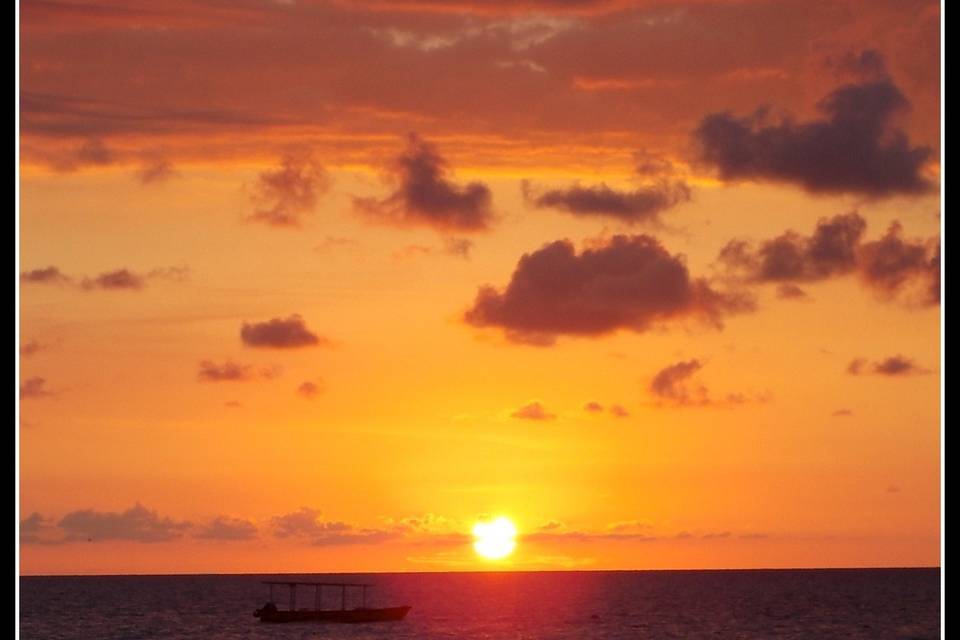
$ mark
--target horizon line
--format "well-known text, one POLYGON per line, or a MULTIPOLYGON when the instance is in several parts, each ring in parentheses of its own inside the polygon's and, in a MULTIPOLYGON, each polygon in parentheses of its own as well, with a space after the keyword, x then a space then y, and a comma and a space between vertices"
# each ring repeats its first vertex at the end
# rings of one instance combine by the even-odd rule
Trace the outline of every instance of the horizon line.
POLYGON ((640 573, 669 572, 737 572, 804 571, 871 571, 894 570, 942 570, 942 565, 916 565, 912 566, 843 566, 821 567, 765 567, 743 568, 661 568, 639 569, 563 569, 469 570, 399 571, 375 571, 299 572, 233 572, 215 573, 211 572, 189 573, 157 573, 49 574, 18 574, 18 578, 103 577, 167 577, 252 576, 347 575, 404 575, 453 574, 490 574, 494 573, 515 574, 550 573, 640 573))

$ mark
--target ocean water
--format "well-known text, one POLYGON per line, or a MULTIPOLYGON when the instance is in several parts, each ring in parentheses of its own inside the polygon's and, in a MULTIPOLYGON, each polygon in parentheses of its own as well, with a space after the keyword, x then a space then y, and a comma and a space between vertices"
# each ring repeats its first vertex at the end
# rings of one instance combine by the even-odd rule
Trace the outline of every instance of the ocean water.
MULTIPOLYGON (((874 570, 817 570, 359 574, 277 576, 247 575, 64 577, 20 577, 19 624, 20 638, 96 640, 119 639, 438 639, 757 639, 761 638, 932 639, 940 637, 940 569, 878 569, 874 570), (408 618, 399 622, 358 625, 322 623, 264 624, 251 614, 268 599, 264 579, 287 579, 372 582, 378 586, 369 593, 368 606, 412 605, 408 618)), ((299 606, 312 606, 312 589, 302 589, 299 606)), ((331 589, 324 608, 339 607, 339 594, 331 589)), ((286 586, 277 589, 277 602, 287 608, 286 586)))

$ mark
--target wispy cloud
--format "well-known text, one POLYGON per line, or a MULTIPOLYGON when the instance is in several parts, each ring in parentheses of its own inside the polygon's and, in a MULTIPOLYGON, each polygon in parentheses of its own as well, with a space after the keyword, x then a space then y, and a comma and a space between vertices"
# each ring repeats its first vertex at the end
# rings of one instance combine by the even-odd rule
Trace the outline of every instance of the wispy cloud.
POLYGON ((35 399, 52 397, 58 394, 49 388, 46 379, 42 377, 31 377, 21 383, 19 389, 19 397, 22 399, 35 399))
POLYGON ((511 417, 527 420, 540 421, 554 420, 557 416, 551 413, 539 402, 533 402, 523 406, 511 413, 511 417))
POLYGON ((278 375, 277 367, 265 368, 257 368, 251 365, 240 364, 230 360, 218 364, 209 360, 204 360, 199 363, 198 378, 201 382, 241 382, 259 379, 271 379, 278 375))
POLYGON ((327 191, 330 185, 330 179, 323 167, 307 151, 295 154, 288 154, 281 159, 280 168, 260 173, 250 195, 255 209, 248 219, 277 227, 298 227, 302 225, 304 217, 315 208, 318 196, 327 191))

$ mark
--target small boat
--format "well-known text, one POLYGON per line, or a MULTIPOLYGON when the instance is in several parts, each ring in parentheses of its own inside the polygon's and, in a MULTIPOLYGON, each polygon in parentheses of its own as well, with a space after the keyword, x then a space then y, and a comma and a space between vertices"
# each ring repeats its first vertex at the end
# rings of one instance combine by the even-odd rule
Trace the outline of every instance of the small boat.
POLYGON ((254 611, 254 617, 259 618, 261 622, 278 623, 310 621, 344 623, 363 623, 397 621, 402 620, 410 610, 411 606, 402 606, 382 608, 367 608, 366 603, 367 589, 374 586, 370 584, 288 581, 265 581, 270 587, 270 599, 264 606, 254 611), (297 608, 296 590, 298 586, 314 587, 315 591, 315 609, 297 608), (321 599, 323 587, 341 589, 341 609, 323 609, 321 599), (277 607, 274 596, 274 588, 278 585, 289 586, 289 608, 284 610, 277 607), (347 609, 347 588, 357 588, 361 590, 361 606, 357 608, 347 609))

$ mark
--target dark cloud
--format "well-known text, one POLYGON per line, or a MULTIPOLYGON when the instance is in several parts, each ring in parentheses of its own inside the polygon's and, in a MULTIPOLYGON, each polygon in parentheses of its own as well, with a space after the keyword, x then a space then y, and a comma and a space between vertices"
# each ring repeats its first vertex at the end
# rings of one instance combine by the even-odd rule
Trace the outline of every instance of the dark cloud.
POLYGON ((694 134, 701 147, 703 160, 717 169, 723 180, 755 179, 797 183, 810 192, 833 193, 847 192, 879 197, 901 194, 918 194, 929 190, 932 186, 922 174, 923 166, 933 155, 930 147, 912 147, 906 134, 892 125, 893 116, 909 107, 907 99, 887 77, 873 81, 842 86, 823 99, 817 107, 824 115, 823 119, 800 123, 787 119, 775 123, 765 108, 749 116, 737 117, 729 113, 715 113, 704 117, 694 134))
POLYGON ((770 401, 772 397, 769 391, 758 393, 728 392, 717 399, 712 398, 707 387, 693 380, 694 375, 705 366, 699 359, 693 359, 675 363, 664 368, 655 374, 649 384, 648 389, 657 400, 659 405, 679 407, 721 407, 729 408, 751 403, 764 403, 770 401))
POLYGON ((830 414, 834 417, 849 417, 853 416, 853 411, 845 408, 841 408, 834 411, 830 414))
POLYGON ((660 399, 679 405, 704 405, 710 402, 707 390, 703 385, 690 386, 690 378, 704 366, 696 358, 688 361, 679 362, 666 367, 657 373, 653 378, 649 386, 651 393, 660 399))
POLYGON ((341 521, 326 521, 321 519, 319 510, 303 507, 298 511, 273 518, 274 536, 282 538, 303 539, 314 545, 326 546, 356 544, 373 544, 400 537, 403 533, 397 530, 359 528, 341 521))
MULTIPOLYGON (((79 286, 85 291, 98 290, 139 290, 145 287, 149 279, 164 279, 179 282, 185 281, 189 274, 189 268, 184 266, 155 268, 145 274, 133 272, 126 267, 104 272, 94 277, 84 277, 79 280, 79 286)), ((63 273, 55 266, 20 273, 20 280, 24 283, 53 284, 71 284, 75 279, 63 273)))
POLYGON ((56 395, 54 391, 48 389, 46 379, 41 377, 33 377, 24 381, 19 388, 19 397, 22 399, 31 399, 49 397, 56 395))
POLYGON ((425 245, 407 245, 393 254, 394 259, 405 260, 417 257, 423 257, 441 254, 465 259, 469 259, 471 251, 474 245, 473 241, 465 238, 451 237, 444 237, 442 247, 437 247, 425 245))
POLYGON ((446 254, 463 258, 468 259, 475 243, 470 239, 457 237, 445 237, 443 243, 443 249, 446 254))
POLYGON ((676 168, 671 160, 661 155, 644 149, 634 152, 635 170, 641 176, 653 176, 660 177, 671 176, 676 173, 676 168))
POLYGON ((522 419, 540 421, 552 420, 556 418, 556 415, 548 412, 542 404, 538 402, 533 402, 522 407, 511 413, 511 417, 522 419))
POLYGON ((364 198, 355 199, 355 204, 358 209, 374 218, 402 225, 423 225, 450 232, 475 232, 489 229, 494 217, 491 206, 491 192, 484 183, 474 182, 461 186, 451 182, 447 175, 449 171, 447 163, 430 144, 420 138, 415 134, 410 134, 406 151, 398 158, 391 172, 391 176, 398 184, 397 190, 383 200, 364 198))
POLYGON ((58 526, 65 534, 64 542, 83 540, 87 541, 128 540, 148 543, 168 541, 180 537, 182 531, 190 527, 189 522, 179 522, 165 517, 161 518, 156 512, 148 509, 137 503, 135 506, 121 513, 99 512, 92 510, 82 510, 69 513, 58 522, 58 526))
MULTIPOLYGON (((487 152, 496 149, 499 160, 560 164, 569 159, 598 167, 625 156, 637 145, 635 131, 652 138, 642 144, 661 150, 718 105, 740 110, 754 106, 757 96, 771 96, 784 105, 801 96, 809 83, 800 81, 810 55, 820 55, 820 39, 843 38, 864 16, 852 11, 840 16, 834 3, 694 3, 683 7, 637 2, 625 14, 583 20, 571 15, 479 16, 467 20, 457 14, 462 3, 430 2, 447 13, 441 17, 416 10, 424 3, 392 1, 411 10, 410 15, 369 15, 344 2, 291 2, 193 3, 189 12, 179 7, 141 4, 122 18, 104 16, 121 12, 101 4, 52 2, 24 5, 25 51, 24 86, 36 89, 27 100, 21 92, 21 123, 28 147, 54 149, 90 137, 117 138, 117 150, 168 145, 185 159, 239 157, 262 152, 266 140, 308 138, 351 165, 360 148, 367 163, 382 153, 383 133, 420 127, 450 141, 450 154, 487 163, 487 152), (572 86, 576 77, 634 81, 642 86, 629 95, 590 94, 572 86), (762 73, 757 81, 730 90, 720 79, 737 71, 762 73), (183 73, 183 58, 190 52, 190 73, 183 73), (145 60, 150 65, 150 81, 142 81, 145 60), (779 71, 783 76, 764 79, 763 71, 779 71), (304 78, 323 91, 305 90, 304 78), (175 34, 176 44, 156 34, 175 34)), ((908 3, 867 18, 881 30, 875 46, 889 52, 923 115, 916 123, 925 140, 939 139, 938 19, 908 3)), ((493 3, 504 13, 556 3, 493 3)))
POLYGON ((658 221, 660 213, 690 199, 691 194, 689 186, 682 182, 666 180, 630 191, 618 191, 603 183, 591 186, 574 185, 565 189, 552 189, 537 193, 526 179, 522 184, 523 195, 527 202, 538 208, 556 208, 578 216, 596 216, 613 218, 629 224, 638 223, 653 223, 658 221))
POLYGON ((874 372, 881 375, 888 376, 897 376, 927 373, 928 371, 922 367, 918 366, 913 360, 899 355, 895 355, 884 359, 874 364, 874 372))
POLYGON ((116 270, 103 273, 93 278, 84 278, 81 282, 81 288, 88 290, 94 289, 109 290, 141 290, 145 285, 145 277, 132 272, 125 268, 116 270))
POLYGON ((156 158, 148 161, 143 164, 137 172, 137 177, 143 185, 164 182, 172 177, 176 174, 173 163, 166 159, 160 158, 156 158))
POLYGON ((843 73, 849 74, 861 80, 881 80, 887 77, 886 63, 881 53, 874 49, 856 52, 848 51, 838 56, 832 56, 827 59, 827 65, 843 73))
POLYGON ((19 346, 19 353, 21 357, 30 357, 50 347, 49 344, 42 343, 36 340, 31 340, 19 346))
POLYGON ((603 412, 603 407, 600 403, 593 401, 584 404, 584 410, 588 412, 594 413, 603 412))
POLYGON ((859 375, 863 372, 864 368, 867 364, 867 360, 863 358, 856 358, 851 361, 847 367, 846 371, 851 375, 859 375))
POLYGON ((784 299, 804 299, 808 297, 805 291, 796 285, 791 283, 783 283, 777 287, 777 297, 784 299))
POLYGON ((85 142, 78 148, 75 154, 76 161, 82 165, 108 165, 114 162, 115 158, 113 153, 100 139, 93 139, 85 142))
POLYGON ((313 210, 316 204, 317 196, 328 190, 330 181, 323 167, 308 153, 283 156, 279 170, 261 172, 251 194, 255 209, 249 219, 280 227, 299 227, 304 216, 313 210))
POLYGON ((895 221, 883 237, 876 241, 864 243, 860 248, 859 259, 859 274, 862 281, 884 299, 896 298, 902 291, 919 287, 922 305, 935 305, 940 303, 941 275, 941 250, 939 237, 926 240, 905 240, 902 236, 902 225, 895 221))
MULTIPOLYGON (((138 291, 146 287, 148 281, 158 279, 179 282, 185 281, 189 274, 189 268, 184 266, 175 266, 154 269, 146 273, 139 273, 132 271, 126 267, 104 272, 94 277, 84 277, 79 279, 78 283, 80 288, 85 291, 103 290, 122 291, 138 291)), ((61 273, 54 267, 38 271, 43 272, 36 281, 71 283, 73 279, 61 273)), ((29 272, 34 275, 38 272, 29 272)))
POLYGON ((521 258, 506 288, 499 291, 490 286, 481 287, 473 304, 463 317, 467 323, 477 327, 499 327, 512 341, 543 345, 552 344, 557 335, 599 336, 623 329, 642 332, 661 322, 695 316, 721 328, 724 315, 753 309, 753 300, 745 295, 718 292, 704 279, 691 279, 682 256, 671 256, 656 238, 646 235, 627 236, 617 235, 602 244, 588 248, 578 255, 569 240, 555 241, 521 258))
POLYGON ((888 301, 898 298, 917 299, 924 307, 940 303, 940 237, 925 239, 904 239, 902 225, 895 221, 879 240, 863 242, 867 224, 856 211, 819 220, 812 235, 806 236, 792 230, 756 246, 743 239, 730 240, 720 251, 717 261, 725 267, 727 274, 750 283, 779 282, 778 296, 782 298, 805 298, 805 292, 793 283, 810 282, 856 273, 863 284, 874 291, 880 299, 888 301))
MULTIPOLYGON (((40 154, 45 164, 59 172, 72 172, 87 167, 108 166, 118 162, 117 154, 106 145, 102 139, 96 137, 87 139, 78 146, 69 147, 62 145, 54 151, 47 151, 40 154)), ((27 109, 31 109, 34 102, 29 96, 21 99, 21 106, 27 109)), ((24 120, 25 130, 30 128, 29 122, 33 113, 24 112, 24 120)), ((84 132, 77 131, 78 136, 84 133, 97 133, 93 131, 84 132)))
POLYGON ((209 360, 204 360, 199 363, 198 380, 205 382, 236 382, 249 381, 261 378, 268 379, 275 377, 277 373, 276 369, 264 368, 259 370, 250 365, 244 365, 228 360, 221 365, 209 360))
POLYGON ((24 92, 20 95, 21 127, 25 134, 66 138, 87 137, 87 141, 78 147, 45 158, 48 164, 57 170, 66 171, 74 170, 83 164, 106 164, 116 160, 114 153, 105 146, 100 137, 133 134, 152 134, 160 136, 204 129, 237 130, 248 129, 287 122, 282 116, 271 116, 264 114, 213 108, 199 109, 193 106, 167 107, 154 102, 141 105, 110 99, 93 99, 59 94, 24 92))
POLYGON ((621 405, 615 404, 610 407, 610 413, 614 416, 620 418, 629 417, 630 414, 628 410, 621 405))
POLYGON ((257 528, 252 522, 243 519, 220 516, 203 526, 194 535, 195 538, 230 541, 235 540, 250 540, 256 538, 258 533, 257 528))
POLYGON ((20 274, 20 280, 23 283, 40 284, 65 284, 70 282, 70 278, 64 274, 55 266, 49 266, 49 267, 27 271, 20 274))
POLYGON ((310 331, 299 314, 294 314, 287 318, 275 318, 265 322, 243 323, 241 330, 241 339, 244 344, 252 347, 275 348, 281 349, 329 345, 329 340, 310 331))
POLYGON ((814 281, 851 272, 857 267, 857 250, 861 238, 866 229, 866 221, 856 212, 819 219, 812 236, 805 237, 793 231, 789 231, 776 238, 764 242, 755 250, 748 242, 741 240, 730 241, 720 252, 719 259, 727 268, 749 280, 764 282, 814 281))
POLYGON ((910 358, 900 355, 894 355, 872 363, 864 358, 857 358, 851 361, 846 370, 850 375, 858 375, 869 373, 891 377, 924 374, 931 373, 928 369, 920 366, 910 358))
POLYGON ((186 266, 172 266, 153 269, 146 274, 146 278, 151 279, 160 279, 175 282, 185 282, 190 277, 190 268, 186 266))
POLYGON ((324 392, 324 386, 322 381, 313 382, 311 381, 306 381, 298 386, 297 393, 303 397, 308 399, 312 399, 324 392))
POLYGON ((298 511, 272 518, 275 536, 281 538, 311 537, 321 535, 333 531, 344 531, 350 528, 346 523, 320 521, 321 511, 306 507, 301 507, 298 511))
POLYGON ((490 14, 494 15, 537 14, 544 12, 555 12, 577 14, 590 14, 621 10, 631 5, 630 0, 419 0, 412 2, 405 0, 361 0, 358 4, 374 9, 396 12, 419 12, 490 14))

